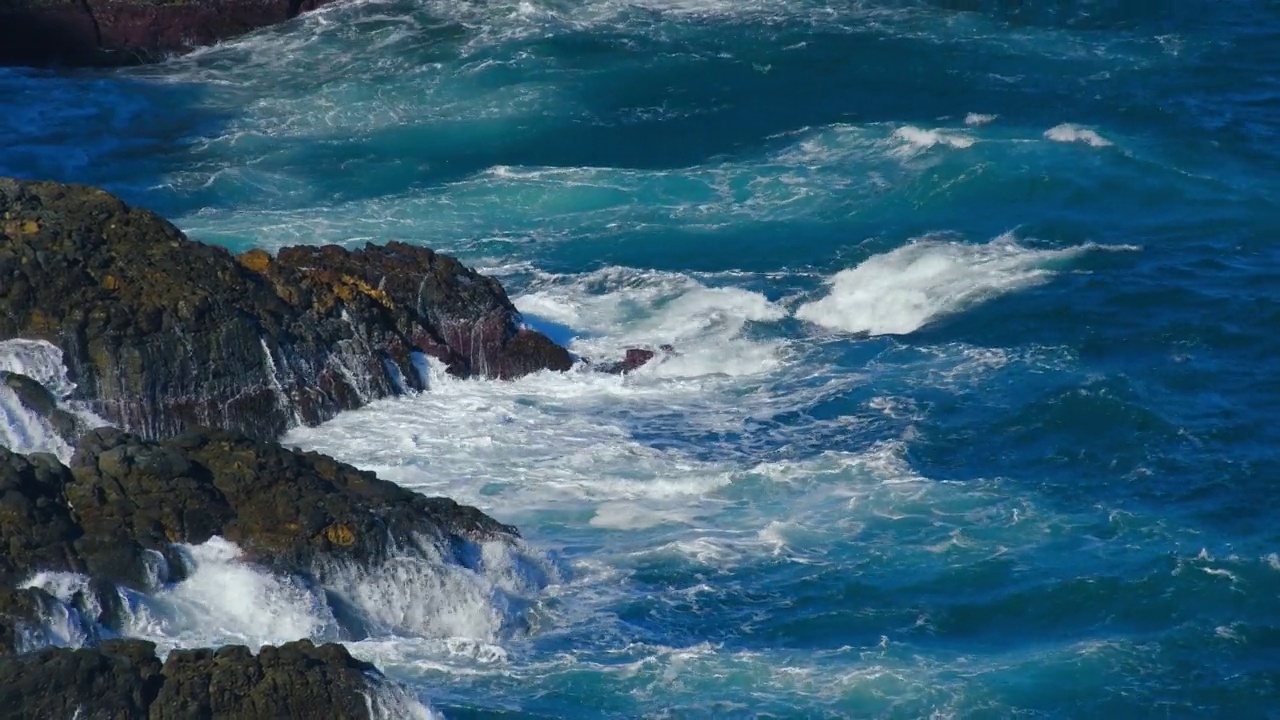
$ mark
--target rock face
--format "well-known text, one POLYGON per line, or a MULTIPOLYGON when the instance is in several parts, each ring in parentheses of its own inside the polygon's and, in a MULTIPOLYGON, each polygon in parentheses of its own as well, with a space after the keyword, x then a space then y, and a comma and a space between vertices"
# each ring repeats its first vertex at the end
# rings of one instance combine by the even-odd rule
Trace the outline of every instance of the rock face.
POLYGON ((373 399, 425 387, 420 352, 441 359, 455 375, 511 378, 540 369, 567 370, 573 362, 568 352, 539 333, 521 327, 519 314, 497 282, 431 250, 395 243, 349 251, 335 246, 286 248, 274 258, 259 250, 235 257, 224 249, 190 241, 174 226, 151 212, 132 208, 103 190, 82 186, 0 179, 0 330, 0 338, 44 339, 60 347, 77 394, 94 412, 122 428, 148 438, 171 437, 199 425, 238 430, 260 439, 273 439, 294 424, 317 424, 373 399))
POLYGON ((371 717, 369 699, 384 681, 374 667, 352 658, 342 645, 330 644, 316 646, 305 640, 274 647, 264 646, 256 657, 244 646, 229 646, 216 650, 174 650, 162 665, 151 642, 132 640, 108 640, 93 649, 50 648, 22 656, 0 658, 0 704, 6 718, 82 718, 86 720, 147 718, 154 720, 198 718, 335 718, 366 719, 371 717))
POLYGON ((0 584, 11 586, 38 570, 68 571, 145 590, 164 566, 170 580, 182 577, 182 560, 170 549, 173 543, 201 544, 217 534, 236 543, 258 564, 305 576, 312 572, 317 560, 346 561, 366 567, 386 560, 399 548, 412 547, 419 537, 463 553, 467 544, 518 535, 516 529, 446 498, 429 498, 319 454, 301 452, 227 432, 189 433, 167 442, 150 441, 106 427, 84 437, 68 470, 49 455, 21 456, 0 448, 0 538, 5 546, 0 558, 0 584))
POLYGON ((322 4, 327 0, 0 0, 0 64, 46 66, 50 65, 105 66, 143 63, 248 32, 255 29, 284 21, 322 4))

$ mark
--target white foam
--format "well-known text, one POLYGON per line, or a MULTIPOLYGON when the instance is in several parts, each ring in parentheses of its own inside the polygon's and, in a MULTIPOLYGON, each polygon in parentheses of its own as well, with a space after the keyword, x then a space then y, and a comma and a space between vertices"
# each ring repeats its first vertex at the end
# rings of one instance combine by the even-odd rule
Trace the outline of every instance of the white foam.
POLYGON ((75 390, 75 384, 70 381, 63 360, 63 354, 60 348, 46 341, 19 339, 0 341, 0 370, 27 376, 41 384, 58 398, 65 398, 75 390))
POLYGON ((14 452, 25 454, 41 452, 54 453, 62 462, 67 462, 73 454, 72 449, 64 439, 60 437, 50 423, 24 406, 16 393, 6 385, 0 384, 0 445, 14 452))
POLYGON ((124 634, 154 641, 163 653, 176 647, 203 647, 235 643, 257 648, 266 644, 279 644, 305 637, 320 641, 338 640, 340 633, 339 626, 321 591, 294 577, 277 575, 246 561, 243 552, 233 543, 216 536, 203 544, 179 546, 193 570, 185 580, 163 586, 149 595, 131 594, 124 634))
POLYGON ((854 268, 841 271, 830 279, 828 296, 805 304, 797 309, 796 317, 832 329, 873 335, 908 334, 941 317, 956 313, 995 297, 1044 282, 1055 273, 1055 266, 1100 246, 1087 245, 1055 250, 1032 249, 1019 244, 1011 233, 981 245, 924 237, 888 252, 870 257, 854 268))
POLYGON ((393 634, 433 638, 463 638, 490 642, 517 632, 525 599, 535 595, 545 584, 559 579, 556 567, 518 542, 495 540, 479 544, 475 561, 461 566, 445 555, 447 549, 420 538, 416 547, 404 549, 384 563, 370 568, 343 563, 322 563, 316 570, 324 585, 360 610, 369 632, 375 635, 393 634))
MULTIPOLYGON (((86 427, 98 427, 110 424, 80 405, 65 402, 77 386, 69 379, 63 360, 63 353, 58 347, 45 341, 21 339, 0 340, 0 370, 24 375, 38 382, 52 393, 61 408, 77 416, 86 427)), ((66 463, 70 458, 74 450, 54 429, 50 423, 24 406, 14 391, 5 385, 0 385, 0 445, 18 453, 50 452, 66 463)))
POLYGON ((977 142, 973 137, 952 131, 940 130, 927 130, 912 126, 903 126, 894 131, 892 137, 901 143, 897 151, 901 154, 910 154, 931 148, 940 145, 957 149, 969 148, 977 142))
POLYGON ((570 349, 581 355, 596 358, 619 357, 627 347, 654 347, 668 343, 676 347, 676 353, 649 364, 641 371, 650 376, 693 378, 721 375, 735 376, 758 375, 777 367, 784 344, 779 341, 754 341, 743 336, 747 324, 773 322, 784 318, 787 311, 761 294, 732 287, 709 287, 688 275, 614 267, 578 276, 546 275, 527 292, 512 299, 524 313, 571 327, 581 333, 571 341, 570 349))
POLYGON ((366 697, 369 716, 375 720, 444 720, 444 718, 398 683, 381 680, 375 683, 371 694, 366 697))
POLYGON ((94 617, 85 619, 71 603, 76 593, 83 593, 86 600, 92 602, 95 596, 89 590, 89 579, 78 573, 42 571, 20 584, 19 588, 40 588, 60 601, 48 608, 41 618, 41 628, 30 628, 24 643, 24 651, 51 645, 56 646, 78 648, 88 646, 92 639, 91 629, 100 609, 96 607, 86 608, 94 617))
POLYGON ((688 522, 690 512, 671 509, 653 509, 639 503, 618 501, 620 502, 606 502, 599 505, 589 522, 591 527, 625 530, 634 530, 645 529, 664 524, 688 522))
POLYGON ((1044 137, 1053 141, 1065 143, 1083 143, 1097 148, 1110 146, 1114 144, 1095 131, 1081 126, 1069 123, 1064 123, 1051 128, 1044 133, 1044 137))
POLYGON ((964 120, 965 125, 970 126, 980 126, 988 124, 996 120, 1000 116, 993 114, 968 113, 964 120))

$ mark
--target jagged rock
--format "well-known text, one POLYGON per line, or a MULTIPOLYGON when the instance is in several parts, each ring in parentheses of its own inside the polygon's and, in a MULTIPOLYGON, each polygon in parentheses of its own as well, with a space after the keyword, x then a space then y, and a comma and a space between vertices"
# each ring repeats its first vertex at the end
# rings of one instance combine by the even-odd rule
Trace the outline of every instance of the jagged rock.
POLYGON ((326 0, 103 0, 0 0, 0 64, 45 66, 50 65, 97 66, 127 65, 158 60, 166 55, 206 45, 286 20, 324 4, 326 0))
POLYGON ((507 379, 543 369, 567 370, 572 364, 568 352, 538 332, 518 327, 518 312, 499 283, 468 268, 454 258, 420 247, 393 242, 350 251, 337 246, 301 246, 282 249, 273 262, 260 251, 242 254, 241 263, 268 276, 279 293, 312 315, 324 315, 331 307, 344 306, 359 337, 378 339, 393 357, 402 352, 400 341, 445 361, 451 372, 462 377, 474 375, 507 379))
POLYGON ((374 666, 352 658, 344 646, 336 644, 314 645, 305 639, 277 647, 264 646, 255 658, 245 646, 228 646, 216 650, 178 650, 170 654, 163 667, 164 682, 150 710, 150 719, 204 717, 285 718, 370 718, 368 696, 379 678, 374 666))
POLYGON ((147 641, 105 641, 100 648, 75 650, 60 648, 48 648, 30 654, 0 658, 0 705, 11 718, 78 718, 107 720, 145 718, 163 680, 160 661, 154 656, 154 645, 147 641))
POLYGON ((103 190, 82 186, 0 179, 0 330, 0 338, 44 339, 61 347, 78 399, 115 425, 149 438, 170 437, 198 425, 240 430, 260 439, 273 439, 295 424, 316 424, 376 398, 425 387, 415 351, 441 358, 453 374, 509 378, 544 368, 565 370, 573 363, 568 353, 541 334, 520 327, 520 316, 499 284, 444 255, 398 243, 349 251, 335 246, 287 248, 276 259, 259 250, 234 257, 224 249, 188 240, 177 228, 153 213, 130 207, 103 190))
POLYGON ((74 545, 83 533, 66 501, 63 488, 72 480, 71 472, 51 455, 18 455, 0 446, 0 585, 11 586, 37 569, 81 571, 85 568, 74 545))
MULTIPOLYGON (((68 470, 50 456, 21 456, 0 448, 0 539, 6 552, 0 556, 0 583, 11 585, 39 570, 75 571, 96 579, 146 589, 162 566, 167 568, 169 581, 182 578, 182 558, 171 548, 174 543, 202 544, 216 534, 237 543, 253 561, 304 577, 313 573, 319 560, 370 567, 423 540, 465 555, 471 543, 518 535, 518 530, 447 498, 429 498, 319 454, 296 451, 224 431, 192 432, 164 442, 150 441, 107 427, 85 435, 68 470)), ((103 622, 110 625, 112 592, 97 590, 91 607, 101 608, 103 622)))
POLYGON ((216 650, 174 650, 162 665, 151 642, 134 640, 109 640, 92 649, 49 648, 25 655, 0 658, 0 707, 7 719, 80 718, 84 720, 174 720, 192 718, 334 718, 367 719, 371 717, 369 698, 385 680, 372 665, 352 658, 344 646, 333 644, 317 646, 306 640, 261 648, 256 658, 245 646, 229 646, 216 650))

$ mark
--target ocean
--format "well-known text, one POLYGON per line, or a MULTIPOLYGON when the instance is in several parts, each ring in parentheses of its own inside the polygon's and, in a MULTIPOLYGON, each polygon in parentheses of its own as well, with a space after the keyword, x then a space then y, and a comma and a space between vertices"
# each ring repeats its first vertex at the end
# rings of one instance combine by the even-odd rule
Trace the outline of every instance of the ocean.
MULTIPOLYGON (((451 379, 435 367, 428 393, 381 401, 285 437, 425 493, 448 495, 522 529, 526 556, 486 558, 486 571, 441 573, 409 563, 340 587, 377 631, 349 645, 446 718, 1280 718, 1280 93, 1280 5, 1266 0, 1067 1, 767 0, 358 0, 153 66, 104 71, 0 70, 0 174, 97 184, 171 219, 193 238, 238 250, 401 240, 448 252, 502 281, 527 322, 589 359, 617 359, 628 347, 675 347, 626 377, 574 371, 507 382, 451 379)), ((167 648, 339 637, 318 590, 244 563, 236 546, 217 540, 186 550, 198 569, 187 582, 131 597, 131 633, 167 648)), ((7 416, 11 444, 22 420, 7 416)))

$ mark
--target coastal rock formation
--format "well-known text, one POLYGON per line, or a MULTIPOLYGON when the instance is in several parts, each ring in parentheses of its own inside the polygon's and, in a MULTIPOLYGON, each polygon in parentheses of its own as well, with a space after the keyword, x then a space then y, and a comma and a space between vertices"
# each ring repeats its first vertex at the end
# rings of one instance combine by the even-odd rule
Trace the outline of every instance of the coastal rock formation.
POLYGON ((7 718, 147 718, 151 720, 220 717, 267 718, 336 718, 365 719, 373 717, 371 698, 387 683, 373 666, 352 658, 343 645, 331 644, 317 646, 306 640, 261 648, 256 657, 245 646, 228 646, 215 650, 174 650, 162 665, 151 642, 132 640, 109 640, 92 649, 47 648, 27 655, 0 658, 0 704, 7 718))
MULTIPOLYGON (((106 427, 89 433, 81 442, 69 469, 49 455, 24 456, 0 449, 0 584, 10 587, 38 571, 73 571, 94 579, 144 589, 157 581, 183 578, 182 558, 173 552, 173 543, 201 544, 217 534, 237 544, 258 564, 303 576, 312 575, 321 560, 367 567, 386 561, 398 550, 428 543, 465 555, 469 545, 495 539, 518 537, 518 530, 446 498, 429 498, 319 454, 301 452, 227 432, 191 432, 165 442, 150 441, 106 427)), ((110 603, 101 599, 87 605, 109 615, 110 603)), ((10 601, 21 609, 36 601, 10 601)), ((111 617, 93 618, 110 626, 111 617)))
POLYGON ((31 65, 112 66, 148 62, 284 21, 323 4, 327 0, 0 0, 0 65, 31 65))
POLYGON ((351 251, 336 246, 284 248, 275 258, 258 249, 236 257, 226 250, 187 239, 177 228, 153 213, 131 207, 103 190, 82 186, 0 179, 0 314, 0 338, 42 339, 60 347, 78 400, 113 424, 147 438, 170 437, 202 425, 240 431, 259 439, 274 439, 291 426, 318 423, 374 399, 426 387, 425 355, 437 357, 454 375, 511 378, 542 369, 567 370, 573 361, 569 353, 538 332, 521 327, 520 316, 499 284, 450 257, 398 242, 351 251))

